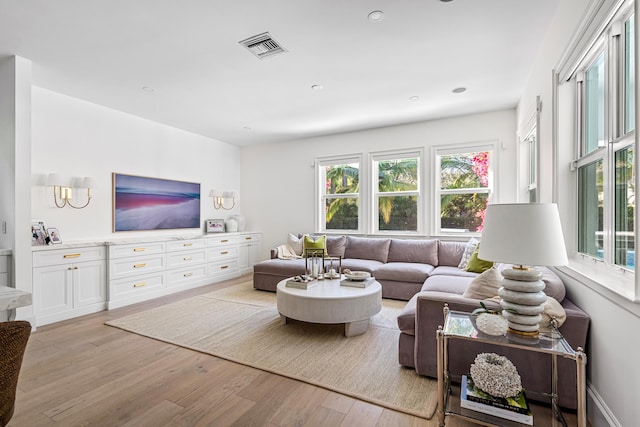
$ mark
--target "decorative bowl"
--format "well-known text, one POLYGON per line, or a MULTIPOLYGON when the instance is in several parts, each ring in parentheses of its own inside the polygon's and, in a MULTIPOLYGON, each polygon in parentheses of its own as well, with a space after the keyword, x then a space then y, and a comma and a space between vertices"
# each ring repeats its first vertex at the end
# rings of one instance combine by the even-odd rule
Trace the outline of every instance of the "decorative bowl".
POLYGON ((347 279, 354 281, 363 281, 372 276, 371 275, 370 273, 365 271, 348 271, 350 272, 345 272, 345 275, 347 279))

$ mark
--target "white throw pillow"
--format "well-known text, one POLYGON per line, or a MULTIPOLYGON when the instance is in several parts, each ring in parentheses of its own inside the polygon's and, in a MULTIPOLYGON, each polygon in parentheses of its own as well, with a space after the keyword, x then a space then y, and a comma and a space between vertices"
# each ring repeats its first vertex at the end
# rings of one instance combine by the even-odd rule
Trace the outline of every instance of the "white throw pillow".
POLYGON ((552 319, 555 319, 558 328, 565 322, 566 318, 566 313, 563 307, 557 300, 552 297, 548 296, 546 301, 544 304, 544 310, 541 315, 542 319, 539 325, 541 331, 550 331, 552 319))
POLYGON ((303 242, 304 236, 300 238, 290 233, 289 232, 287 240, 287 244, 296 255, 301 256, 303 251, 303 242))
POLYGON ((497 268, 492 267, 482 273, 472 280, 470 284, 463 294, 463 297, 481 300, 493 298, 498 295, 498 291, 501 286, 501 274, 497 268))
POLYGON ((465 271, 468 266, 469 261, 472 255, 476 249, 479 242, 476 238, 471 238, 467 243, 464 250, 461 260, 457 267, 465 271))

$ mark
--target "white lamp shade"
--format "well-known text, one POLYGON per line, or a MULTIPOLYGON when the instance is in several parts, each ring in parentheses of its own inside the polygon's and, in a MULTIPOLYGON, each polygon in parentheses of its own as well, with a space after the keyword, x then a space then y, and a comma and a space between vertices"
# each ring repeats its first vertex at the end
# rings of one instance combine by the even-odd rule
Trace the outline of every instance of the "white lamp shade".
POLYGON ((218 190, 214 189, 212 189, 209 194, 209 197, 222 197, 222 192, 218 190))
POLYGON ((48 175, 47 180, 47 185, 52 186, 62 186, 66 185, 65 181, 61 175, 53 173, 52 173, 48 175))
POLYGON ((224 192, 224 198, 232 199, 236 199, 238 196, 236 191, 226 191, 228 192, 224 192))
POLYGON ((84 177, 82 181, 81 188, 94 188, 95 186, 95 179, 91 177, 84 177))
POLYGON ((525 203, 521 204, 491 204, 487 206, 478 257, 484 260, 531 266, 555 266, 566 265, 568 262, 562 229, 557 205, 549 203, 525 203))

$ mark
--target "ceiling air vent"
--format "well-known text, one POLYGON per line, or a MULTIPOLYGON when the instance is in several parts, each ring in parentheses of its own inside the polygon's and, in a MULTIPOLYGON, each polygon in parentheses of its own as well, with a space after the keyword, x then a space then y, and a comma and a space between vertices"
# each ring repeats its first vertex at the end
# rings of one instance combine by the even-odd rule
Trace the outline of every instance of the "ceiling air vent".
POLYGON ((277 54, 287 52, 277 41, 273 39, 269 33, 265 31, 265 33, 260 34, 241 41, 239 43, 247 48, 251 52, 260 59, 277 54))

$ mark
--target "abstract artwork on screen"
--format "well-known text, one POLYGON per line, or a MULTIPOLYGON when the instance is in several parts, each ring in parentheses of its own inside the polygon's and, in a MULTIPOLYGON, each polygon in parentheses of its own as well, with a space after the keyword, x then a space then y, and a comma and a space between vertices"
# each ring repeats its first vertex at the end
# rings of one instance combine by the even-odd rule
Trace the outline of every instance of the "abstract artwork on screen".
POLYGON ((194 183, 113 173, 113 231, 133 231, 190 228, 200 228, 200 183, 194 183))

